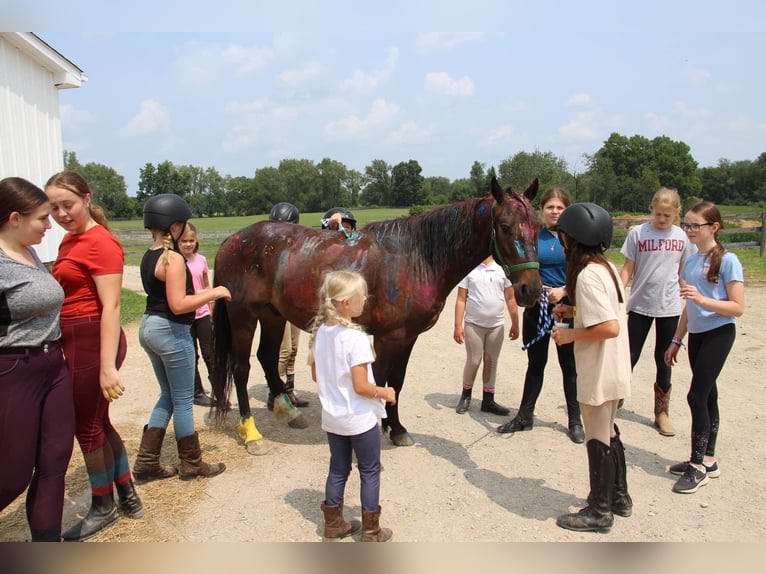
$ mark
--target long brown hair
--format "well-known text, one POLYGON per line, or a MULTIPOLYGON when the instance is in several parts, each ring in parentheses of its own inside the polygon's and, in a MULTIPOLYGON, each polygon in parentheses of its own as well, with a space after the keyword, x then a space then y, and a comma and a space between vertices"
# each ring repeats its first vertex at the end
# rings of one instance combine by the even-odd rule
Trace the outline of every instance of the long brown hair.
POLYGON ((540 200, 540 209, 543 209, 546 204, 552 199, 556 198, 561 200, 565 207, 569 207, 571 204, 571 199, 568 191, 560 187, 551 187, 545 191, 540 200))
POLYGON ((25 179, 18 177, 8 177, 0 180, 0 228, 9 220, 12 213, 17 212, 22 215, 28 215, 34 212, 40 206, 48 202, 48 198, 42 190, 35 185, 25 179))
POLYGON ((108 223, 106 215, 103 209, 95 203, 93 194, 87 182, 79 173, 72 171, 62 171, 52 176, 47 182, 45 186, 47 188, 53 186, 66 189, 83 199, 89 194, 91 200, 89 206, 90 216, 99 224, 111 232, 108 223))
POLYGON ((713 202, 703 201, 691 207, 689 211, 698 215, 704 218, 706 222, 711 224, 715 223, 719 223, 719 228, 714 234, 715 246, 707 253, 706 258, 709 265, 707 276, 707 281, 718 284, 721 262, 726 250, 718 238, 718 231, 723 228, 723 220, 720 211, 713 202))
MULTIPOLYGON (((574 305, 576 294, 577 278, 581 271, 588 265, 593 263, 603 265, 609 272, 614 282, 618 298, 621 303, 624 301, 622 284, 616 275, 614 270, 607 259, 604 255, 600 246, 586 246, 575 241, 567 235, 568 243, 566 250, 567 258, 567 271, 565 285, 568 298, 574 305)), ((564 234, 560 230, 559 233, 564 234)))

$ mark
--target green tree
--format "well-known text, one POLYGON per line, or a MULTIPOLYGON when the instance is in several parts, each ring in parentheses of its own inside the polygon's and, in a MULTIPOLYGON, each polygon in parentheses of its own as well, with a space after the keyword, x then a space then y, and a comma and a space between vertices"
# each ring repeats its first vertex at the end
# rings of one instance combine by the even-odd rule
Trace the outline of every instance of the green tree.
POLYGON ((475 190, 473 196, 478 197, 484 196, 489 188, 490 182, 487 178, 487 174, 483 164, 475 160, 470 171, 470 180, 474 186, 475 190))
POLYGON ((134 215, 136 206, 134 201, 127 194, 127 189, 124 177, 108 166, 91 162, 77 170, 88 183, 92 193, 94 201, 103 208, 109 218, 126 218, 134 215))
MULTIPOLYGON (((532 153, 520 152, 502 161, 498 166, 498 180, 503 187, 511 186, 514 190, 525 190, 536 177, 540 183, 540 189, 544 190, 552 186, 567 186, 573 176, 569 174, 566 161, 562 158, 555 156, 551 151, 543 152, 536 150, 532 153)), ((488 192, 489 186, 484 188, 484 193, 488 192)))
POLYGON ((424 189, 424 177, 421 175, 422 169, 416 160, 410 160, 407 162, 401 162, 395 166, 392 171, 392 192, 391 205, 395 206, 428 205, 428 197, 425 196, 424 189))
POLYGON ((345 165, 337 161, 325 157, 317 166, 319 174, 319 186, 321 197, 321 204, 327 206, 343 206, 348 207, 352 205, 351 195, 344 184, 347 179, 347 169, 345 165))
POLYGON ((425 177, 424 184, 425 196, 430 198, 430 205, 443 205, 451 202, 452 186, 450 181, 448 178, 439 176, 425 177))
POLYGON ((319 170, 312 160, 305 159, 284 159, 279 163, 278 170, 280 181, 280 192, 275 196, 270 196, 270 202, 266 214, 274 203, 285 201, 292 203, 301 211, 319 211, 325 207, 322 201, 322 190, 319 170))
POLYGON ((365 178, 363 174, 356 170, 352 169, 347 171, 345 179, 343 182, 343 186, 349 194, 351 199, 349 206, 351 207, 355 207, 359 205, 360 198, 360 194, 365 184, 365 178))
POLYGON ((375 159, 365 169, 365 176, 366 184, 360 198, 361 205, 368 206, 387 206, 391 205, 391 187, 392 183, 391 168, 384 160, 375 159))

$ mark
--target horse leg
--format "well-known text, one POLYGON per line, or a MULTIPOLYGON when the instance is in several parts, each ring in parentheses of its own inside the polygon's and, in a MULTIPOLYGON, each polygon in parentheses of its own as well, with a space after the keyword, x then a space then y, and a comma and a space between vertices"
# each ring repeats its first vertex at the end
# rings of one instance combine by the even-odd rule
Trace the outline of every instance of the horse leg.
MULTIPOLYGON (((240 312, 236 318, 237 330, 232 339, 232 353, 235 358, 235 366, 233 372, 233 376, 237 397, 240 417, 238 423, 238 432, 245 445, 246 451, 250 454, 258 456, 266 454, 271 448, 270 444, 264 440, 257 428, 250 408, 247 388, 250 369, 250 355, 254 334, 258 321, 257 317, 251 314, 240 312), (243 317, 248 317, 243 323, 243 317)), ((236 310, 230 316, 234 325, 236 310)))
POLYGON ((384 433, 390 427, 389 437, 396 446, 414 446, 414 441, 408 431, 400 422, 398 410, 400 402, 400 395, 403 385, 407 365, 414 343, 414 340, 406 346, 393 349, 384 345, 376 346, 376 359, 372 366, 376 382, 380 386, 388 385, 396 390, 396 405, 386 404, 387 417, 382 421, 382 429, 384 433))
POLYGON ((293 404, 288 395, 284 381, 280 378, 278 370, 279 351, 281 346, 286 322, 284 318, 278 315, 270 315, 267 311, 261 318, 261 335, 257 353, 257 357, 263 369, 270 393, 274 402, 274 412, 279 418, 286 417, 290 428, 308 428, 308 422, 293 404))

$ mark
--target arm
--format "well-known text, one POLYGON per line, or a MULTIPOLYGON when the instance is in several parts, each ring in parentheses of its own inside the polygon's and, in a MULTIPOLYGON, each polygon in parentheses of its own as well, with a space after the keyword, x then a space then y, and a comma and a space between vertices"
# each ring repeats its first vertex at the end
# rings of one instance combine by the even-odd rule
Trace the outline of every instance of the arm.
POLYGON ((391 404, 396 404, 395 388, 391 387, 380 387, 368 380, 367 372, 367 363, 362 363, 364 364, 352 366, 351 371, 353 387, 355 392, 362 397, 377 400, 382 399, 391 404))
MULTIPOLYGON (((206 290, 211 288, 210 278, 209 280, 209 275, 206 271, 203 275, 203 284, 206 290)), ((214 308, 213 300, 208 303, 209 310, 211 315, 212 316, 214 308)))
POLYGON ((513 340, 517 339, 519 335, 519 319, 518 306, 515 299, 513 286, 510 286, 504 290, 505 300, 511 319, 511 327, 509 331, 509 338, 513 340))
MULTIPOLYGON (((633 260, 626 258, 623 266, 619 274, 621 279, 624 286, 627 287, 633 275, 635 268, 635 263, 633 260)), ((680 268, 679 270, 679 277, 680 275, 680 268)))
POLYGON ((664 360, 665 364, 671 367, 677 362, 677 355, 683 343, 680 343, 683 339, 687 332, 687 327, 688 321, 686 308, 684 307, 672 341, 666 350, 664 356, 664 360))
POLYGON ((454 329, 453 338, 457 343, 462 344, 465 338, 464 325, 463 326, 467 296, 467 289, 458 286, 457 300, 456 298, 455 310, 454 329))
POLYGON ((554 287, 544 286, 544 289, 548 290, 548 299, 549 303, 557 303, 561 301, 566 295, 566 290, 564 286, 560 287, 554 287))
POLYGON ((681 297, 703 307, 708 310, 724 316, 740 317, 744 311, 744 284, 740 281, 730 281, 726 286, 728 300, 720 300, 702 296, 694 285, 687 284, 681 288, 681 297))
POLYGON ((177 315, 192 312, 203 305, 220 298, 231 299, 231 295, 226 287, 220 286, 210 289, 205 289, 190 295, 186 295, 186 264, 183 256, 175 252, 170 252, 168 265, 163 266, 161 257, 155 270, 155 275, 166 283, 166 294, 169 306, 172 312, 177 315))
POLYGON ((100 383, 102 394, 108 402, 118 398, 124 391, 116 365, 120 334, 120 318, 122 273, 93 276, 99 301, 102 306, 100 332, 100 383))
POLYGON ((570 343, 574 341, 599 341, 614 338, 619 335, 619 323, 615 318, 592 326, 581 328, 562 329, 554 328, 551 336, 558 346, 570 343))

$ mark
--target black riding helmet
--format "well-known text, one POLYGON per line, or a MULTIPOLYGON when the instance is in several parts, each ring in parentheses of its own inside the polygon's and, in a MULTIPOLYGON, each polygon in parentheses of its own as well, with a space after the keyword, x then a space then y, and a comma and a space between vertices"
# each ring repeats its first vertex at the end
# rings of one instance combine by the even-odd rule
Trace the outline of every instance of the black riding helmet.
POLYGON ((352 230, 356 230, 356 224, 357 222, 352 212, 345 208, 339 207, 335 207, 328 210, 325 214, 322 220, 322 228, 327 229, 329 224, 328 222, 326 225, 325 221, 329 221, 330 217, 336 213, 340 213, 342 221, 346 221, 351 224, 352 230))
POLYGON ((553 229, 564 233, 578 243, 592 247, 599 246, 604 250, 608 249, 611 244, 613 233, 613 224, 610 214, 603 208, 596 204, 588 202, 583 202, 570 205, 561 214, 553 229))
POLYGON ((272 207, 269 216, 269 220, 274 221, 281 221, 298 224, 299 222, 299 211, 297 207, 290 203, 286 202, 279 202, 272 207))
POLYGON ((166 232, 170 229, 171 224, 178 222, 185 224, 192 217, 192 213, 188 203, 179 196, 174 194, 158 194, 147 200, 143 208, 143 219, 144 227, 150 229, 160 229, 166 232))

